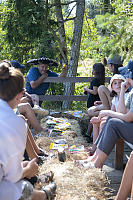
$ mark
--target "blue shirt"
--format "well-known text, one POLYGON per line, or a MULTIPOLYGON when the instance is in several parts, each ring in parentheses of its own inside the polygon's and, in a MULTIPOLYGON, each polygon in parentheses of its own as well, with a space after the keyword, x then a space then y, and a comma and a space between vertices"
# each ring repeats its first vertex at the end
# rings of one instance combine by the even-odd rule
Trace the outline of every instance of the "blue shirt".
MULTIPOLYGON (((27 77, 26 84, 26 91, 30 94, 45 95, 46 92, 49 87, 50 83, 46 82, 42 82, 38 87, 34 88, 31 87, 30 82, 33 81, 34 81, 41 77, 42 75, 39 71, 37 67, 34 67, 30 69, 26 77, 27 77)), ((58 77, 58 74, 49 70, 46 71, 46 72, 48 75, 48 77, 58 77)))

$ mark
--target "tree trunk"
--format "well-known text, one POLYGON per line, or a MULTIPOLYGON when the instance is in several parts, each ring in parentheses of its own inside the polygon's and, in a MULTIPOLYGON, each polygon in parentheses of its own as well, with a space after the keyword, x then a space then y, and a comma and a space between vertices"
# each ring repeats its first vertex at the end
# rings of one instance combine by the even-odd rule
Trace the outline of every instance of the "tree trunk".
POLYGON ((62 12, 61 1, 59 0, 55 0, 55 4, 56 4, 55 8, 56 10, 56 14, 58 26, 59 27, 58 30, 59 38, 60 40, 58 41, 59 43, 61 58, 61 65, 63 61, 64 63, 68 64, 67 55, 67 50, 66 37, 65 33, 64 24, 62 12))
MULTIPOLYGON (((85 0, 77 0, 76 15, 76 17, 74 23, 74 27, 73 38, 71 44, 71 51, 69 63, 69 67, 67 76, 70 77, 75 77, 77 75, 78 59, 79 59, 80 47, 82 32, 83 22, 85 7, 85 0)), ((75 84, 66 83, 65 86, 64 95, 72 95, 74 94, 75 84)), ((67 109, 71 107, 72 102, 69 102, 64 100, 63 102, 62 109, 67 109)))

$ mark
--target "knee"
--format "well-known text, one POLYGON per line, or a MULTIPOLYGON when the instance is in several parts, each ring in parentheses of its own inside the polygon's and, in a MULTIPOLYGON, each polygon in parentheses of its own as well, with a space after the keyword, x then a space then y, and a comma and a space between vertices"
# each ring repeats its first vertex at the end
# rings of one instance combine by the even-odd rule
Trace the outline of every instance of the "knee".
POLYGON ((111 129, 117 126, 117 122, 118 123, 116 118, 108 118, 107 120, 107 124, 108 128, 112 128, 111 129))
POLYGON ((104 85, 100 85, 98 88, 98 94, 105 92, 106 88, 104 85))
POLYGON ((30 108, 31 110, 31 107, 29 103, 21 103, 20 105, 19 103, 18 109, 21 114, 22 112, 22 114, 27 112, 27 110, 28 112, 30 108))
POLYGON ((89 108, 88 111, 88 115, 91 117, 95 116, 96 106, 93 106, 89 108))

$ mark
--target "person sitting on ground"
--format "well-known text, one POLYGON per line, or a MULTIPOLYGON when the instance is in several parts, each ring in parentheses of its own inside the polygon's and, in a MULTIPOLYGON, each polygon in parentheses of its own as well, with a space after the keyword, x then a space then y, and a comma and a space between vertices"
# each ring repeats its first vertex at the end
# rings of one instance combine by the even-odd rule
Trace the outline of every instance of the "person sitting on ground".
MULTIPOLYGON (((36 114, 39 114, 45 116, 49 114, 49 111, 41 108, 39 105, 39 96, 36 94, 29 94, 26 92, 25 91, 24 97, 21 98, 21 103, 29 103, 33 109, 36 114)), ((20 64, 19 62, 15 60, 11 60, 10 62, 12 66, 17 69, 21 70, 25 68, 25 65, 20 64)), ((10 61, 5 60, 5 62, 9 62, 10 61)), ((24 108, 21 108, 21 112, 22 110, 24 108)), ((21 107, 19 104, 19 108, 21 107)), ((25 112, 25 111, 26 110, 22 111, 25 112)), ((24 106, 23 104, 22 106, 24 106)))
POLYGON ((133 150, 130 155, 130 157, 126 165, 123 175, 119 189, 116 197, 115 200, 127 200, 128 197, 131 193, 130 199, 132 200, 133 198, 133 169, 132 171, 133 165, 133 150))
MULTIPOLYGON (((119 99, 121 88, 121 83, 127 80, 123 77, 123 76, 119 74, 116 74, 111 78, 109 87, 111 92, 110 94, 113 98, 112 101, 112 105, 111 110, 116 112, 117 111, 117 107, 119 99)), ((103 126, 106 121, 107 118, 106 117, 101 119, 101 120, 97 117, 92 117, 90 121, 93 125, 93 145, 91 149, 90 148, 90 153, 91 157, 95 152, 96 148, 95 142, 99 134, 99 133, 103 126)), ((126 92, 124 97, 126 101, 126 99, 128 94, 128 92, 126 92)))
MULTIPOLYGON (((49 87, 50 83, 43 81, 48 77, 56 77, 61 76, 59 77, 66 76, 67 72, 67 66, 63 66, 62 71, 62 72, 59 76, 58 74, 47 69, 49 65, 50 67, 51 65, 55 66, 58 66, 58 63, 51 59, 45 57, 41 57, 43 58, 29 60, 27 63, 34 65, 37 65, 37 67, 32 67, 29 71, 26 77, 26 91, 30 94, 45 95, 49 87)), ((42 103, 41 101, 40 104, 42 103)))
POLYGON ((54 182, 48 185, 43 187, 42 190, 35 190, 29 182, 22 180, 26 177, 30 178, 35 175, 38 171, 38 166, 35 159, 28 161, 23 162, 23 156, 26 144, 27 134, 27 126, 25 120, 16 115, 13 110, 18 104, 23 94, 24 83, 24 79, 22 73, 16 69, 10 67, 8 63, 2 62, 4 63, 0 63, 0 118, 1 126, 0 149, 0 200, 21 200, 23 199, 28 200, 29 198, 33 200, 45 200, 50 199, 54 192, 55 192, 56 186, 54 182), (7 189, 5 193, 5 188, 9 188, 7 189))
MULTIPOLYGON (((98 115, 101 109, 102 110, 106 110, 104 109, 108 110, 111 109, 112 101, 112 97, 110 96, 110 92, 108 88, 106 86, 102 85, 100 87, 99 85, 98 92, 100 99, 100 101, 98 101, 94 102, 94 106, 90 107, 88 110, 88 114, 90 117, 97 116, 98 116, 98 115)), ((122 61, 120 56, 117 55, 108 59, 107 64, 109 71, 114 74, 119 74, 118 68, 122 66, 123 61, 122 61)))
POLYGON ((107 157, 110 153, 114 147, 118 139, 121 138, 126 141, 132 144, 133 144, 133 136, 132 132, 133 126, 133 88, 129 93, 125 104, 125 98, 124 100, 125 93, 131 84, 133 87, 133 80, 128 78, 127 77, 126 82, 121 83, 121 89, 118 106, 117 107, 117 112, 116 112, 109 110, 104 110, 100 111, 99 115, 99 119, 100 119, 106 116, 110 116, 106 121, 106 122, 99 135, 95 143, 97 147, 95 154, 86 160, 84 161, 77 161, 77 163, 87 168, 92 167, 102 168, 103 165, 107 157))

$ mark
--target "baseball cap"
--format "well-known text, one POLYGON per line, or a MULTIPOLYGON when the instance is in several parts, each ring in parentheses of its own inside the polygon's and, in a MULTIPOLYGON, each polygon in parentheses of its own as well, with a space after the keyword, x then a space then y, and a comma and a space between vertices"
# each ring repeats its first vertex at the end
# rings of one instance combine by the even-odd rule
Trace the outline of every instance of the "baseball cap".
POLYGON ((122 65, 123 61, 121 60, 121 56, 117 55, 114 56, 109 58, 107 62, 107 64, 113 64, 122 65))
POLYGON ((21 69, 25 68, 25 65, 20 64, 18 61, 14 60, 10 61, 10 62, 14 68, 18 68, 21 69))

